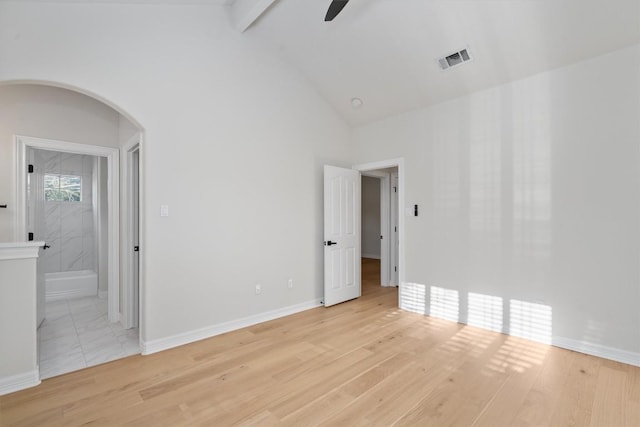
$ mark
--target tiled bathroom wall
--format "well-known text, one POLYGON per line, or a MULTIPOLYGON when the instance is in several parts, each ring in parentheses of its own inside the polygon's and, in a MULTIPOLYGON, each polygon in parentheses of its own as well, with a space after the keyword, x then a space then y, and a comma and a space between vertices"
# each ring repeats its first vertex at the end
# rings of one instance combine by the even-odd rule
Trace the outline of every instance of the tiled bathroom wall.
POLYGON ((87 270, 95 270, 95 242, 93 196, 93 178, 94 156, 64 153, 42 150, 34 150, 34 160, 36 168, 42 173, 42 177, 48 173, 68 175, 77 175, 82 177, 82 202, 58 201, 44 201, 45 235, 45 241, 51 247, 47 250, 42 252, 42 265, 45 273, 87 270))

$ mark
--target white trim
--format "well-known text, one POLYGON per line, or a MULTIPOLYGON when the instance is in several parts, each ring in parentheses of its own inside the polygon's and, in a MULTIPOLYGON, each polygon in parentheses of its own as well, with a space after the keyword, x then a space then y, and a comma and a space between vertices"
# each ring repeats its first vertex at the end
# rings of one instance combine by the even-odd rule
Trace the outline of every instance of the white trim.
POLYGON ((140 130, 138 160, 138 199, 138 213, 139 217, 138 232, 139 233, 138 240, 140 247, 138 271, 139 277, 138 288, 138 315, 139 321, 138 330, 140 343, 146 336, 146 313, 145 309, 146 305, 146 254, 145 250, 146 246, 145 217, 146 217, 145 196, 146 181, 145 174, 145 153, 146 141, 144 132, 140 130))
POLYGON ((352 168, 361 172, 374 171, 380 169, 384 169, 398 167, 398 226, 399 230, 398 237, 399 241, 398 248, 399 289, 398 296, 398 304, 400 307, 400 298, 405 280, 405 263, 404 252, 405 230, 405 216, 404 212, 405 200, 405 169, 404 158, 397 158, 380 161, 353 165, 352 168))
POLYGON ((39 371, 37 367, 35 370, 28 372, 11 376, 0 378, 0 396, 33 387, 38 385, 41 383, 39 371))
POLYGON ((100 275, 102 266, 101 265, 101 250, 103 239, 107 237, 103 235, 101 224, 102 219, 101 210, 102 201, 101 203, 102 194, 100 182, 101 170, 101 163, 99 158, 95 157, 93 159, 92 176, 92 193, 93 225, 94 242, 93 243, 95 272, 97 273, 97 278, 98 290, 100 286, 100 275))
POLYGON ((389 201, 389 210, 390 214, 389 223, 389 233, 392 238, 389 241, 389 269, 390 273, 389 284, 390 286, 397 287, 399 283, 397 271, 399 253, 396 239, 398 232, 399 223, 398 220, 401 215, 398 195, 399 181, 397 171, 390 174, 388 193, 389 201), (391 190, 392 187, 396 189, 393 193, 391 190))
POLYGON ((268 8, 273 4, 275 0, 235 0, 230 8, 232 21, 239 32, 245 32, 259 17, 263 15, 268 8))
POLYGON ((44 242, 38 241, 32 241, 30 242, 2 243, 0 243, 0 260, 28 259, 33 258, 39 258, 39 250, 44 244, 44 242))
POLYGON ((362 258, 377 259, 381 259, 381 255, 377 254, 366 254, 364 253, 360 255, 362 258))
POLYGON ((311 301, 274 310, 219 324, 210 326, 160 339, 145 342, 143 341, 141 346, 143 355, 147 355, 212 337, 261 323, 298 313, 304 311, 322 306, 321 299, 317 299, 311 301))
POLYGON ((632 352, 592 343, 556 336, 552 338, 552 345, 562 348, 602 358, 640 367, 640 353, 632 352))
POLYGON ((361 171, 361 175, 376 178, 381 178, 379 179, 385 178, 389 176, 389 173, 376 170, 367 170, 365 171, 361 171))
MULTIPOLYGON (((142 192, 141 177, 142 133, 137 133, 122 146, 121 157, 123 180, 122 197, 126 238, 124 242, 122 272, 123 281, 122 286, 123 297, 121 325, 126 329, 136 326, 140 329, 140 325, 136 324, 133 319, 136 311, 132 303, 136 299, 134 294, 136 290, 133 285, 134 281, 132 268, 134 255, 131 249, 135 243, 133 237, 133 212, 132 208, 133 200, 131 189, 131 184, 133 161, 133 152, 138 151, 138 215, 139 221, 138 228, 138 246, 142 247, 141 206, 142 192)), ((141 319, 141 271, 142 255, 139 251, 138 280, 138 319, 141 319)))
MULTIPOLYGON (((477 325, 473 325, 473 327, 493 332, 497 332, 506 335, 541 343, 605 359, 640 367, 640 353, 632 352, 615 348, 559 336, 552 336, 550 340, 538 340, 512 334, 503 328, 493 329, 484 327, 477 325)), ((459 319, 457 321, 447 318, 431 314, 426 311, 421 311, 406 306, 400 307, 402 310, 424 315, 430 317, 470 326, 468 323, 459 319)))
POLYGON ((119 222, 119 150, 115 148, 90 145, 24 136, 14 135, 16 150, 16 194, 15 241, 23 241, 26 235, 26 151, 28 147, 32 148, 104 157, 107 157, 108 179, 108 267, 109 272, 108 279, 108 317, 111 322, 117 322, 119 318, 119 235, 120 231, 119 222))
POLYGON ((386 169, 391 168, 398 167, 402 166, 404 169, 404 158, 394 158, 380 161, 358 164, 352 166, 352 169, 358 170, 362 172, 373 171, 381 169, 386 169))

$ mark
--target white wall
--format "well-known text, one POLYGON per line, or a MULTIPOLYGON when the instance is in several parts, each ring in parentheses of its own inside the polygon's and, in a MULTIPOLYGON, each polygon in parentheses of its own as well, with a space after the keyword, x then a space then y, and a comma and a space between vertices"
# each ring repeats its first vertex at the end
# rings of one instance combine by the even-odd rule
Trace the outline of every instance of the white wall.
POLYGON ((380 179, 371 177, 363 176, 361 181, 362 185, 361 198, 361 203, 362 245, 361 249, 363 258, 380 258, 380 237, 381 233, 380 228, 380 179))
MULTIPOLYGON (((102 103, 83 95, 63 89, 37 85, 16 85, 0 86, 0 204, 8 203, 8 209, 0 209, 0 241, 14 241, 14 227, 16 202, 15 189, 15 144, 13 138, 13 134, 88 144, 118 147, 118 126, 119 114, 102 103)), ((0 5, 0 23, 4 19, 4 5, 0 5)), ((0 68, 6 64, 4 59, 0 68)), ((0 48, 3 53, 6 49, 0 48)), ((0 27, 4 28, 3 22, 0 27)))
POLYGON ((322 164, 347 165, 349 129, 307 83, 301 75, 276 59, 276 55, 248 32, 238 33, 229 26, 225 8, 217 6, 9 3, 0 4, 0 81, 23 79, 54 81, 88 90, 120 107, 145 128, 145 142, 143 159, 144 203, 142 262, 144 266, 142 340, 149 342, 266 311, 317 300, 322 296, 322 164), (159 207, 169 204, 170 217, 159 217, 159 207), (261 282, 263 292, 257 297, 253 287, 261 282), (293 278, 294 289, 287 289, 287 278, 293 278))
POLYGON ((461 322, 478 321, 477 310, 494 308, 492 323, 507 332, 517 332, 518 307, 551 314, 553 341, 558 344, 604 354, 640 364, 640 268, 640 45, 595 59, 366 126, 354 130, 354 163, 401 157, 406 161, 406 207, 420 204, 420 217, 406 217, 406 285, 403 290, 417 297, 424 291, 426 296, 419 301, 405 301, 407 307, 446 316, 446 310, 461 322))

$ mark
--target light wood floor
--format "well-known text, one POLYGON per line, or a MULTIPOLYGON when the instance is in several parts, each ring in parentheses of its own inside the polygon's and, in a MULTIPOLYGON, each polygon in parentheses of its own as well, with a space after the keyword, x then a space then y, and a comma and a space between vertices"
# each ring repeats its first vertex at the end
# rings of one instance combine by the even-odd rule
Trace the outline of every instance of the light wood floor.
POLYGON ((330 308, 316 309, 149 356, 135 356, 43 381, 40 386, 0 398, 0 426, 55 426, 92 425, 172 426, 189 425, 218 426, 240 425, 325 426, 564 426, 640 426, 640 369, 471 327, 397 310, 397 290, 377 286, 378 262, 366 259, 363 264, 364 282, 362 298, 330 308))

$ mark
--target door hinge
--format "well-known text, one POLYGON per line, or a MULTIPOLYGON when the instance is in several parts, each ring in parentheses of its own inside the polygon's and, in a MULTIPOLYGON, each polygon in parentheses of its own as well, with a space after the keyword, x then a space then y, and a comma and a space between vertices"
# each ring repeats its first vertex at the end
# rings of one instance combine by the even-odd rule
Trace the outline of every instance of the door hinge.
POLYGON ((135 251, 133 252, 138 252, 139 250, 139 246, 134 246, 133 250, 135 251))
POLYGON ((381 240, 383 240, 383 236, 381 234, 380 239, 381 240))
POLYGON ((28 235, 28 241, 33 241, 34 239, 34 234, 33 232, 29 232, 28 235))
POLYGON ((34 165, 30 164, 28 166, 28 173, 34 173, 34 165))
POLYGON ((397 193, 397 188, 395 185, 393 188, 395 193, 396 191, 397 193))
POLYGON ((397 266, 394 266, 394 271, 397 272, 397 266))
POLYGON ((397 232, 397 226, 394 226, 394 232, 397 232))

